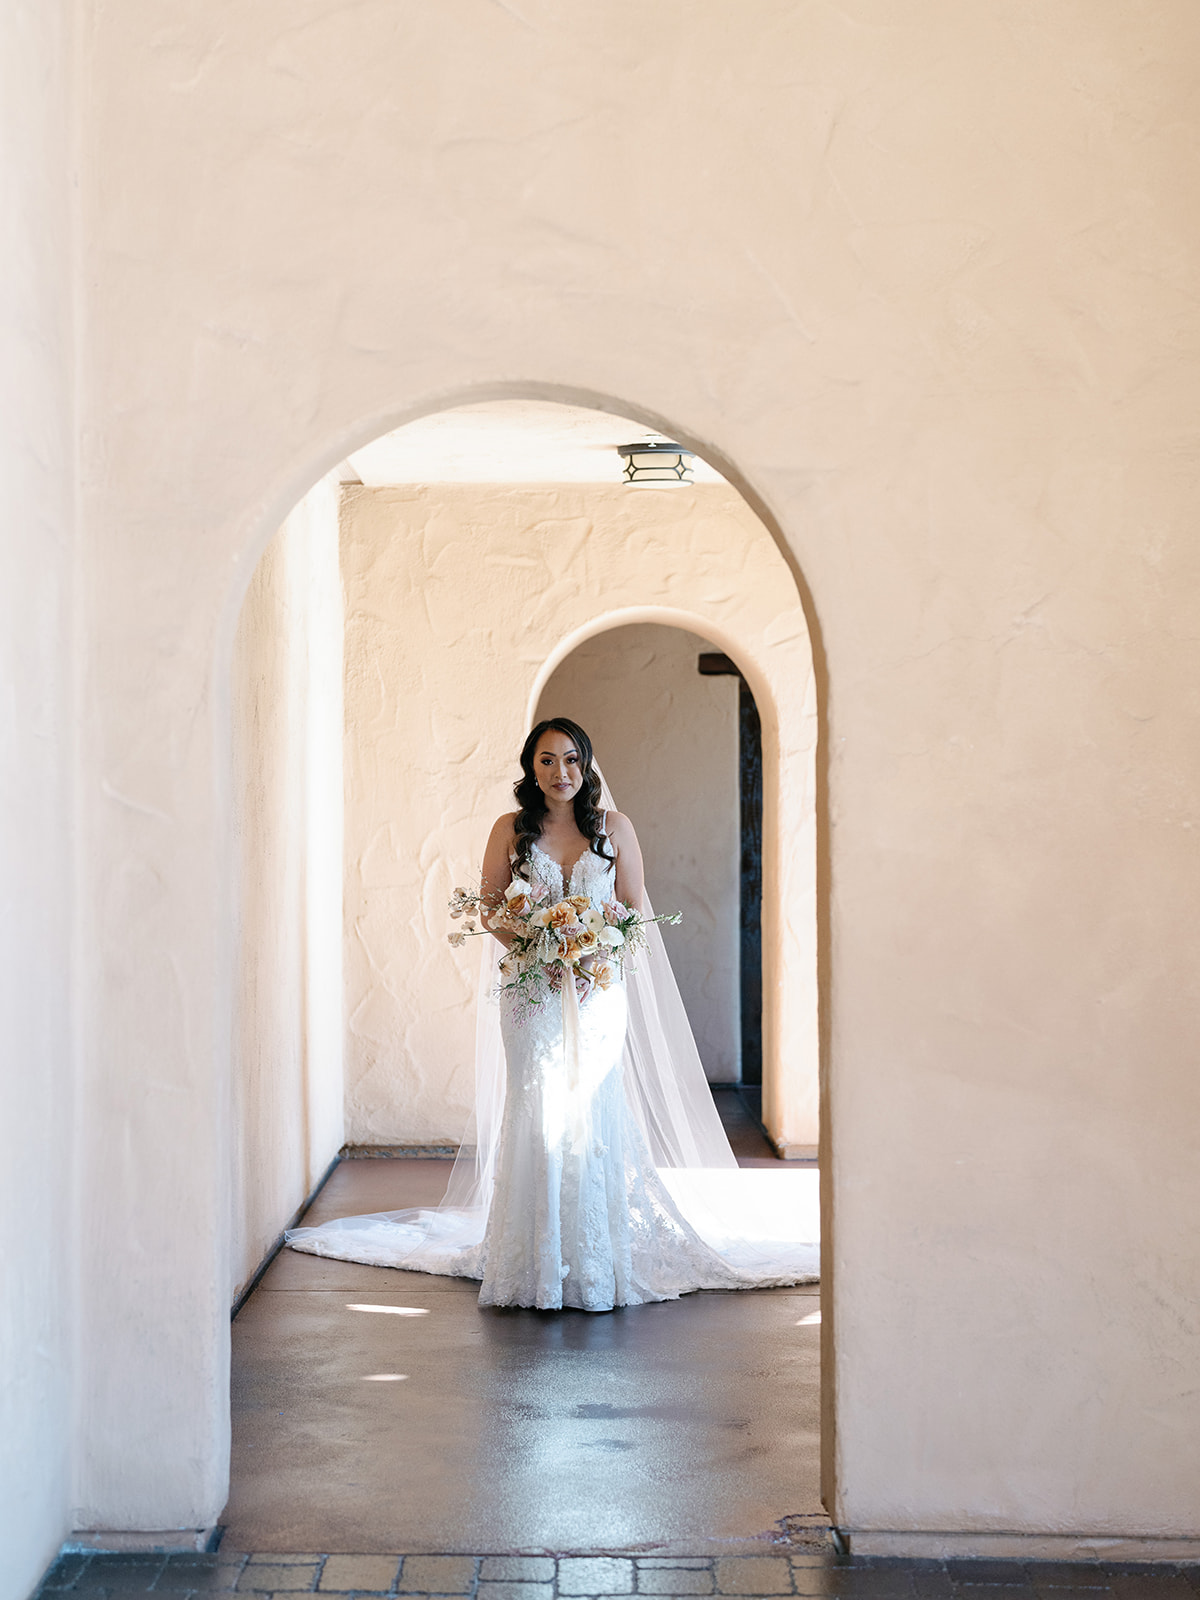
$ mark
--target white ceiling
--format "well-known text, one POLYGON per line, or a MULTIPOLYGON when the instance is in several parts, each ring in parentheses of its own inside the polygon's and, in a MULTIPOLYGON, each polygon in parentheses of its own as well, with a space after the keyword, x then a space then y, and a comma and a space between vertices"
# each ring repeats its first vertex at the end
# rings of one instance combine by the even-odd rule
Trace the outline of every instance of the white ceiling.
MULTIPOLYGON (((358 479, 368 487, 444 483, 621 483, 624 464, 615 446, 663 437, 648 430, 644 424, 586 408, 533 400, 499 400, 460 407, 421 418, 379 438, 352 454, 340 473, 344 481, 358 479)), ((696 483, 722 483, 720 475, 697 456, 693 473, 696 483)))

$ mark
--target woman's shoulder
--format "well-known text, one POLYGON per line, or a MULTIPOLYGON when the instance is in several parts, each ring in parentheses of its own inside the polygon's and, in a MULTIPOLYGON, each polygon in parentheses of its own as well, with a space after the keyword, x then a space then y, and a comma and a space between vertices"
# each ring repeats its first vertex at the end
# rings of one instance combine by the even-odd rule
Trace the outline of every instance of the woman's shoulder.
POLYGON ((515 828, 519 812, 512 812, 501 815, 494 823, 490 835, 495 839, 506 838, 510 839, 515 837, 515 828))
POLYGON ((604 814, 605 831, 610 839, 619 846, 623 838, 631 838, 634 834, 633 826, 628 817, 618 811, 610 810, 604 814))

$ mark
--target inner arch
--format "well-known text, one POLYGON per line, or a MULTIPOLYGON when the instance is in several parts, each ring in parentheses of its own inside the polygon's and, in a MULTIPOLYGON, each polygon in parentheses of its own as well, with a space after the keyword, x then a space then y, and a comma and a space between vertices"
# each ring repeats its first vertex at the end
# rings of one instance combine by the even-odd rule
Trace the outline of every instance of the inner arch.
POLYGON ((761 1049, 753 1048, 762 1007, 743 1005, 743 988, 753 996, 761 978, 760 951, 744 949, 743 927, 758 929, 761 910, 759 885, 743 885, 743 856, 761 862, 761 807, 757 808, 757 839, 742 838, 740 675, 701 672, 701 661, 730 661, 704 634, 660 620, 618 623, 585 639, 560 661, 543 685, 533 720, 564 715, 584 725, 604 759, 604 773, 618 805, 634 818, 657 910, 682 910, 682 922, 669 934, 672 963, 708 1080, 720 1085, 761 1084, 761 1049))

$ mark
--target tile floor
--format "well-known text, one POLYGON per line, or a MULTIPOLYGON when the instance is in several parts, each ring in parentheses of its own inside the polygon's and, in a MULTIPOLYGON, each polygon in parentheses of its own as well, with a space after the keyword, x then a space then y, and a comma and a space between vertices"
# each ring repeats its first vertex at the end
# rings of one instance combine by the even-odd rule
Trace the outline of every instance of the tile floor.
POLYGON ((218 1594, 291 1599, 298 1593, 367 1597, 381 1595, 462 1597, 466 1600, 560 1600, 612 1596, 807 1596, 822 1600, 1196 1600, 1200 1595, 1200 1567, 1150 1567, 1128 1564, 991 1561, 893 1561, 841 1558, 826 1549, 725 1557, 430 1555, 295 1554, 131 1556, 63 1556, 40 1590, 41 1600, 120 1600, 139 1593, 184 1600, 218 1594))

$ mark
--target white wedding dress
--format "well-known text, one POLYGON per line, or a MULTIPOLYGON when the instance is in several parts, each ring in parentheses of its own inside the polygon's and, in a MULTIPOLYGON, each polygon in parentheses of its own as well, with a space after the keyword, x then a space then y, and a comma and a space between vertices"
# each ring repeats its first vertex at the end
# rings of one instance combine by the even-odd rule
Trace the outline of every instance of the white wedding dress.
MULTIPOLYGON (((454 1185, 440 1208, 341 1219, 287 1233, 286 1242, 297 1250, 365 1263, 481 1279, 480 1304, 596 1311, 671 1299, 698 1289, 744 1289, 816 1281, 818 1250, 811 1213, 800 1227, 778 1226, 778 1205, 758 1219, 757 1236, 739 1235, 734 1210, 741 1191, 776 1174, 738 1171, 725 1141, 720 1170, 695 1166, 658 1170, 646 1136, 654 1111, 626 1092, 628 993, 620 977, 606 990, 594 989, 579 1002, 577 1035, 557 996, 533 1006, 505 991, 498 1002, 505 1064, 502 1118, 490 1178, 455 1200, 454 1185)), ((529 874, 555 897, 584 894, 599 906, 615 897, 615 865, 588 848, 574 865, 564 885, 562 868, 534 844, 529 874)))

